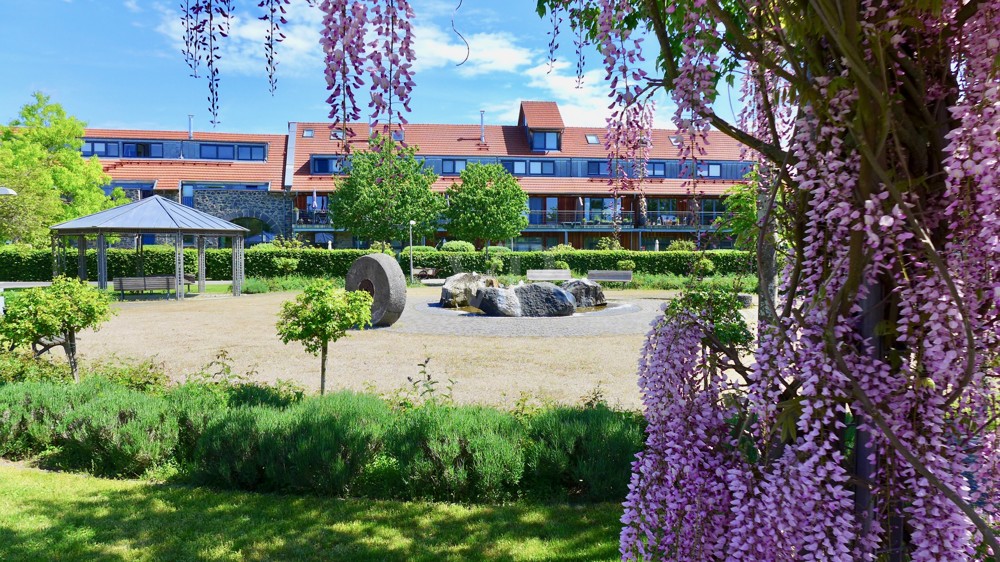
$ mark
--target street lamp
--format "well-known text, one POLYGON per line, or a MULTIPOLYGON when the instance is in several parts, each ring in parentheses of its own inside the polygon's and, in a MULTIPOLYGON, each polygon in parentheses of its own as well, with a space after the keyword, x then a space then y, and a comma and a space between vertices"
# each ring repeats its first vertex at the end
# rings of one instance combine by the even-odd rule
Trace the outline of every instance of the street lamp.
POLYGON ((0 196, 5 195, 17 195, 17 193, 12 189, 7 187, 1 186, 0 187, 0 196))
POLYGON ((416 223, 415 220, 409 220, 409 238, 410 278, 410 283, 413 284, 414 283, 413 262, 413 227, 416 223))

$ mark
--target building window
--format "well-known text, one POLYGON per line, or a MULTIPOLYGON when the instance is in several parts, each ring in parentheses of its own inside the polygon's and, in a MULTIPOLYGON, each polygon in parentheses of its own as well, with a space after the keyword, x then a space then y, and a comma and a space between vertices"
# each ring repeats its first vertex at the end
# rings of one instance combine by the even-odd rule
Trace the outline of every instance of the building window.
POLYGON ((442 160, 442 174, 454 175, 459 174, 466 168, 466 160, 442 160))
POLYGON ((101 157, 119 157, 119 146, 117 142, 91 141, 84 141, 81 151, 83 156, 91 156, 95 155, 101 157))
POLYGON ((326 174, 335 174, 340 173, 341 169, 340 162, 340 158, 336 157, 313 157, 311 160, 311 174, 317 175, 326 174))
POLYGON ((163 158, 163 147, 162 143, 135 142, 122 142, 122 156, 128 158, 163 158))
POLYGON ((528 163, 528 173, 532 175, 554 175, 554 161, 532 161, 528 163))
POLYGON ((587 143, 591 145, 595 145, 600 144, 600 141, 598 135, 594 134, 588 134, 587 133, 586 138, 587 143))
POLYGON ((654 177, 662 177, 666 175, 666 164, 663 162, 647 162, 647 175, 654 177))
POLYGON ((231 160, 235 159, 235 149, 234 145, 213 144, 201 144, 199 148, 199 157, 203 159, 212 159, 231 160))
POLYGON ((698 176, 702 177, 706 177, 715 178, 721 177, 721 164, 701 164, 698 168, 698 176))
POLYGON ((239 145, 237 148, 237 159, 242 160, 246 160, 263 161, 265 158, 265 147, 261 145, 239 145))
POLYGON ((314 136, 314 129, 304 129, 302 132, 302 137, 305 138, 313 138, 314 136))
POLYGON ((400 130, 395 130, 391 132, 391 137, 394 141, 398 142, 402 142, 404 139, 404 131, 400 130))
POLYGON ((341 129, 333 129, 330 133, 329 140, 343 140, 344 136, 344 131, 341 129))
POLYGON ((590 176, 607 176, 609 172, 608 161, 589 161, 587 164, 587 174, 590 176))
POLYGON ((549 132, 537 131, 532 133, 532 150, 539 151, 559 150, 559 145, 560 135, 556 132, 549 132))
POLYGON ((525 175, 526 171, 526 162, 522 160, 510 160, 506 161, 503 161, 502 164, 507 171, 513 175, 518 176, 525 175))

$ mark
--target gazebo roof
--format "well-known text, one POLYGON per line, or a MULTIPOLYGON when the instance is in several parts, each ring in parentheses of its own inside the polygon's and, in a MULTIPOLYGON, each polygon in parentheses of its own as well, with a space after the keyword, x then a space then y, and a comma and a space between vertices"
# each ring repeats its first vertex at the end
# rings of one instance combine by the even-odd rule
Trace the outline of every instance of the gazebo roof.
POLYGON ((233 236, 247 235, 248 229, 157 195, 131 203, 51 226, 50 229, 61 235, 77 235, 107 233, 173 233, 233 236))

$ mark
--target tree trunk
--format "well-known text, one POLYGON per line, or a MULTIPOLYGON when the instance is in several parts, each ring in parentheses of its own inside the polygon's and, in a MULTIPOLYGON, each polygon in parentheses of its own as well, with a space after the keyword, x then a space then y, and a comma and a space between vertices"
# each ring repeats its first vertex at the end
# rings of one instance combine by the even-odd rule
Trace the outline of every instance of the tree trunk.
MULTIPOLYGON (((758 233, 759 238, 758 255, 758 334, 762 334, 765 327, 777 325, 777 319, 772 313, 772 307, 768 305, 768 301, 775 303, 777 293, 776 288, 777 271, 776 266, 776 251, 772 227, 773 223, 773 215, 769 221, 762 225, 758 233)), ((768 195, 766 191, 758 190, 757 200, 758 224, 761 224, 773 209, 767 209, 768 203, 768 195)))
POLYGON ((328 352, 328 346, 327 342, 323 342, 321 350, 321 378, 320 393, 322 397, 325 393, 326 371, 328 352))
POLYGON ((76 352, 76 347, 75 330, 68 330, 65 335, 65 342, 64 347, 74 380, 77 384, 80 382, 76 352))

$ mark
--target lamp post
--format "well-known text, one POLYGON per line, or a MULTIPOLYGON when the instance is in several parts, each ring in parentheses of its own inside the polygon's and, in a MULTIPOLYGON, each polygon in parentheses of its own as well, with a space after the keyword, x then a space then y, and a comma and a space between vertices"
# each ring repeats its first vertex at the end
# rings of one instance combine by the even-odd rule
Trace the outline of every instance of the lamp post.
POLYGON ((415 220, 409 220, 409 245, 410 275, 410 283, 413 284, 414 282, 413 265, 413 227, 416 223, 415 220))

